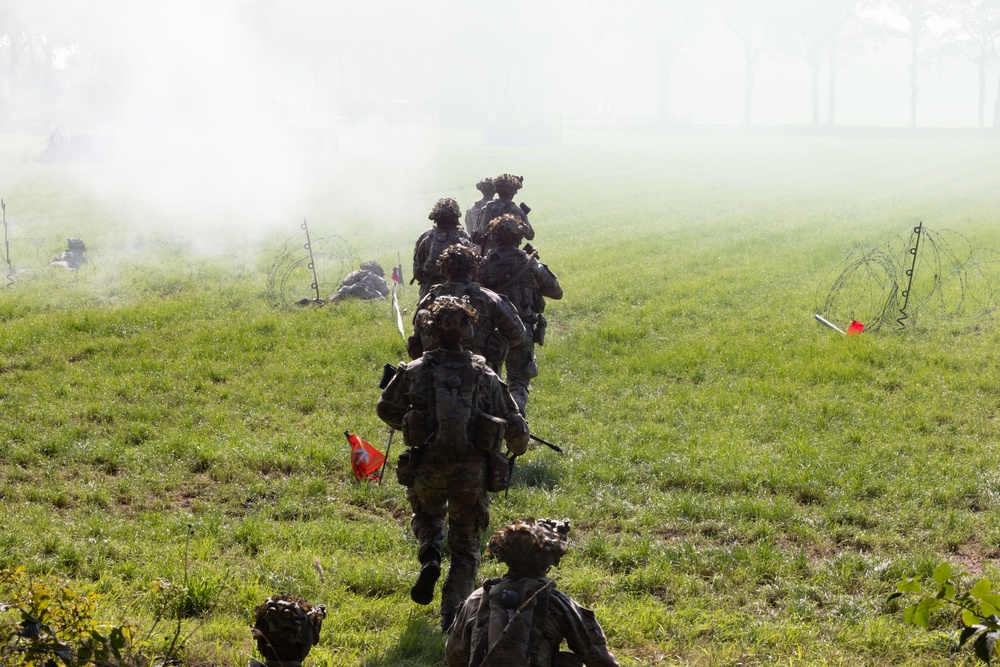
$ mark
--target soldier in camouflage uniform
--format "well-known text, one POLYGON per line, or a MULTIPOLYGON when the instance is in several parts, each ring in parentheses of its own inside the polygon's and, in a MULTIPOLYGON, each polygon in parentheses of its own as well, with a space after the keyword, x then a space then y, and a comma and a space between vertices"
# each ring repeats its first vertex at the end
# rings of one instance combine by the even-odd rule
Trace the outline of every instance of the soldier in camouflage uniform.
POLYGON ((509 572, 501 578, 488 579, 460 607, 446 643, 446 665, 452 667, 618 667, 619 663, 607 648, 605 635, 594 614, 557 589, 554 580, 545 576, 550 567, 556 565, 567 549, 568 521, 526 519, 514 522, 495 534, 489 542, 486 555, 506 564, 509 572), (559 650, 564 639, 570 652, 559 650))
POLYGON ((495 242, 489 237, 486 227, 491 221, 505 214, 517 215, 522 224, 522 235, 525 240, 531 241, 534 237, 534 232, 526 214, 531 210, 524 202, 519 206, 513 202, 513 198, 523 185, 523 177, 505 173, 492 179, 498 195, 498 199, 488 202, 484 207, 480 216, 480 224, 475 235, 470 233, 473 242, 479 246, 481 253, 486 257, 496 246, 495 242))
POLYGON ((336 293, 328 297, 327 301, 336 302, 351 298, 355 298, 363 300, 375 300, 384 299, 390 292, 390 288, 384 277, 384 270, 378 262, 370 261, 361 264, 359 270, 351 272, 342 282, 336 293))
POLYGON ((481 214, 484 207, 495 198, 496 190, 492 178, 484 178, 477 183, 476 187, 483 195, 481 199, 473 203, 467 210, 465 217, 465 226, 470 238, 479 234, 481 229, 488 220, 483 220, 481 214))
MULTIPOLYGON (((481 259, 474 248, 457 244, 445 249, 439 261, 440 268, 447 281, 434 286, 417 305, 417 314, 429 307, 438 296, 448 295, 467 298, 477 312, 477 321, 470 339, 463 345, 473 353, 485 357, 491 368, 498 372, 506 357, 509 348, 521 345, 526 335, 526 330, 515 308, 508 299, 474 282, 481 259)), ((407 341, 407 350, 414 360, 436 345, 431 336, 421 330, 415 313, 414 324, 414 333, 407 341)))
POLYGON ((521 412, 525 417, 530 380, 538 375, 534 349, 535 342, 542 346, 547 322, 542 314, 545 306, 544 298, 562 299, 562 289, 555 275, 543 264, 538 261, 534 250, 529 254, 518 248, 526 230, 518 216, 505 214, 489 222, 488 234, 497 244, 497 249, 483 260, 479 272, 479 281, 483 286, 507 297, 514 305, 529 334, 522 344, 509 350, 506 362, 506 381, 521 412))
POLYGON ((423 326, 437 339, 438 348, 399 368, 383 392, 376 409, 380 418, 392 427, 401 430, 409 449, 401 455, 397 465, 397 480, 406 486, 406 495, 412 510, 411 528, 419 543, 420 574, 411 590, 411 599, 420 605, 432 602, 440 569, 446 521, 451 561, 441 596, 442 629, 450 627, 456 607, 472 592, 480 560, 480 540, 489 523, 489 490, 500 490, 510 472, 501 447, 504 439, 508 450, 517 455, 527 450, 528 429, 506 387, 481 358, 463 349, 462 341, 475 321, 475 312, 467 300, 442 295, 425 312, 423 326))
POLYGON ((415 280, 419 283, 419 297, 423 298, 433 285, 444 281, 438 266, 439 255, 449 246, 457 243, 472 246, 472 241, 460 224, 461 211, 457 202, 451 198, 443 198, 438 200, 428 217, 436 224, 420 236, 415 244, 414 255, 413 276, 411 283, 415 280))

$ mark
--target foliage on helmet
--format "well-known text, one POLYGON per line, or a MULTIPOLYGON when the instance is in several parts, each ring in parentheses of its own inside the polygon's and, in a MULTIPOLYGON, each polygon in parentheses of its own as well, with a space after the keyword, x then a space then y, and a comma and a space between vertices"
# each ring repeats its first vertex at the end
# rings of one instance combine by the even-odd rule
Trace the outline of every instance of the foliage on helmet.
POLYGON ((466 297, 459 298, 452 296, 439 296, 427 309, 430 318, 423 325, 428 333, 433 336, 440 336, 453 332, 464 334, 477 322, 477 312, 466 297))
POLYGON ((368 261, 364 262, 360 265, 360 270, 363 270, 371 272, 383 278, 385 275, 383 267, 376 261, 368 261))
POLYGON ((476 184, 476 188, 485 195, 493 195, 496 191, 496 186, 493 179, 488 177, 482 179, 476 184))
POLYGON ((456 200, 452 198, 441 198, 436 203, 429 214, 428 218, 433 221, 452 220, 450 219, 458 220, 461 216, 461 210, 456 200))
POLYGON ((441 271, 445 276, 475 274, 478 270, 481 258, 475 248, 461 244, 453 244, 445 249, 439 257, 438 264, 441 271))
POLYGON ((494 178, 493 182, 497 190, 517 191, 523 187, 523 177, 507 173, 505 173, 494 178))
POLYGON ((516 243, 526 236, 527 230, 521 218, 511 213, 506 213, 488 222, 486 233, 499 242, 514 240, 516 243))
POLYGON ((320 630, 326 613, 326 605, 314 605, 293 595, 274 595, 254 609, 255 621, 252 634, 255 639, 264 640, 272 644, 291 645, 305 643, 318 644, 320 630))
POLYGON ((537 566, 543 571, 551 565, 556 564, 567 551, 567 539, 570 528, 569 519, 561 521, 549 519, 540 519, 529 518, 522 520, 518 520, 495 533, 488 543, 485 557, 494 559, 512 566, 537 566))

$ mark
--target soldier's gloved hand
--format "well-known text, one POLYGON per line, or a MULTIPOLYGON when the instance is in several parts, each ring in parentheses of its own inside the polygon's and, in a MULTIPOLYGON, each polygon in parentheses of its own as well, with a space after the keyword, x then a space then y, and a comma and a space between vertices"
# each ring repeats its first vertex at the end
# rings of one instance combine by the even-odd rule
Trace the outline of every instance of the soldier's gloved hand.
POLYGON ((506 440, 507 449, 512 453, 519 456, 525 453, 527 450, 529 442, 529 435, 525 431, 522 435, 506 440))

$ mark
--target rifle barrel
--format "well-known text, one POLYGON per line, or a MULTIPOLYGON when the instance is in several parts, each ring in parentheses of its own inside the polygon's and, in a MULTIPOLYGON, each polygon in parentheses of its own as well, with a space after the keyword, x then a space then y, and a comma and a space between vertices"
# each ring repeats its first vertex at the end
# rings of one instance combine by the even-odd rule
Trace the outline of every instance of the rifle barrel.
POLYGON ((537 436, 533 434, 529 433, 529 437, 534 440, 542 444, 559 453, 564 453, 563 449, 560 447, 537 436))

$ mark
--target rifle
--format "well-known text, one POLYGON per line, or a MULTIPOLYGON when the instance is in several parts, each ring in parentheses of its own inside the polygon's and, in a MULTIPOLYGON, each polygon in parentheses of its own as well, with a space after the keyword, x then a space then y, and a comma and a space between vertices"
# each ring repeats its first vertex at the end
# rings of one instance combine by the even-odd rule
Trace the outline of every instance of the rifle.
MULTIPOLYGON (((540 443, 561 454, 564 454, 564 450, 558 446, 533 434, 528 433, 530 438, 540 443)), ((514 454, 509 458, 509 480, 512 480, 515 466, 518 455, 514 454)), ((508 497, 509 486, 510 484, 508 480, 508 485, 504 492, 504 497, 508 497)))
MULTIPOLYGON (((385 362, 383 372, 378 385, 379 390, 384 390, 388 385, 397 371, 397 367, 385 362)), ((384 474, 385 465, 388 463, 393 437, 396 429, 391 427, 385 454, 385 458, 382 465, 379 470, 379 485, 381 485, 384 474)))

